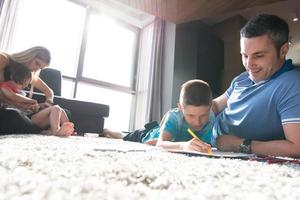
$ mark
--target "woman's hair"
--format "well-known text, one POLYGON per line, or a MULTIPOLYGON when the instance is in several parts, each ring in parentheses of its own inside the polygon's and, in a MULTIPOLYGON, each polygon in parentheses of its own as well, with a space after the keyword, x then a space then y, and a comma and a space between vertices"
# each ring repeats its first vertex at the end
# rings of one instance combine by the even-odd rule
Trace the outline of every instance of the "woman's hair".
POLYGON ((16 62, 20 63, 24 65, 30 62, 34 59, 37 58, 49 65, 51 60, 51 56, 50 52, 47 48, 40 46, 36 46, 17 53, 8 54, 9 58, 16 62))
POLYGON ((209 84, 204 81, 196 79, 185 82, 181 87, 180 96, 180 103, 185 106, 191 105, 194 106, 209 106, 211 105, 212 97, 212 93, 209 84))

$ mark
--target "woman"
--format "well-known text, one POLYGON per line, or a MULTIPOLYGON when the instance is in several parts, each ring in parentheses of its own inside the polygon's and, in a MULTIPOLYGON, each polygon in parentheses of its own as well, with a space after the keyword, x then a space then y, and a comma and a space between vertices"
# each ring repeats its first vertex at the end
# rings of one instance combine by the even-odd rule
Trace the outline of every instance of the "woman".
MULTIPOLYGON (((20 52, 11 54, 5 53, 0 53, 0 82, 10 80, 10 66, 16 62, 21 64, 29 69, 34 73, 34 78, 32 81, 32 88, 34 87, 41 91, 41 92, 45 94, 46 99, 44 103, 36 105, 42 107, 47 107, 53 104, 53 99, 54 95, 52 89, 49 88, 38 76, 39 71, 44 68, 50 64, 51 56, 49 50, 44 47, 36 46, 20 52)), ((30 119, 16 110, 12 109, 0 108, 0 134, 25 133, 35 133, 40 132, 40 129, 33 125, 30 119)), ((13 106, 22 110, 29 110, 33 107, 32 104, 21 104, 17 102, 12 101, 4 97, 4 95, 0 93, 0 103, 4 103, 9 104, 13 106)))

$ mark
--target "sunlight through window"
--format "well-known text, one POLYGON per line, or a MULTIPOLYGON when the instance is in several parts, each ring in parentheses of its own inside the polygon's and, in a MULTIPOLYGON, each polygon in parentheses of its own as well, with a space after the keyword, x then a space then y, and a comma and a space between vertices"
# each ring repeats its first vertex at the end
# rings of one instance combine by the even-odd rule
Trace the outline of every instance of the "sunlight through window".
POLYGON ((83 27, 86 9, 85 8, 69 1, 53 0, 22 0, 20 3, 16 18, 16 24, 12 39, 11 50, 12 52, 26 49, 26 48, 34 46, 46 46, 51 52, 52 58, 51 63, 51 67, 55 68, 63 72, 62 74, 75 77, 78 63, 78 58, 83 31, 83 27))
POLYGON ((131 106, 132 96, 131 94, 124 93, 93 86, 88 84, 80 83, 79 82, 77 90, 78 95, 77 96, 78 99, 107 104, 110 106, 109 118, 105 118, 105 127, 110 129, 122 131, 124 130, 127 131, 129 126, 131 106))
POLYGON ((104 17, 100 15, 91 15, 91 16, 88 28, 88 37, 84 62, 83 72, 83 76, 94 79, 129 87, 131 86, 132 80, 133 66, 134 56, 136 45, 135 41, 136 39, 136 33, 117 24, 111 19, 104 17))
POLYGON ((26 49, 33 46, 44 46, 50 50, 51 54, 51 62, 50 67, 60 70, 63 76, 62 85, 62 96, 68 98, 73 98, 75 93, 75 98, 109 105, 110 109, 109 118, 105 119, 105 127, 111 128, 117 130, 129 130, 131 117, 134 113, 132 107, 132 102, 135 97, 135 91, 136 61, 138 38, 140 29, 132 25, 119 21, 114 20, 113 16, 108 16, 89 6, 83 0, 79 5, 76 1, 62 0, 20 0, 16 14, 11 37, 8 42, 10 47, 9 52, 15 52, 26 49))

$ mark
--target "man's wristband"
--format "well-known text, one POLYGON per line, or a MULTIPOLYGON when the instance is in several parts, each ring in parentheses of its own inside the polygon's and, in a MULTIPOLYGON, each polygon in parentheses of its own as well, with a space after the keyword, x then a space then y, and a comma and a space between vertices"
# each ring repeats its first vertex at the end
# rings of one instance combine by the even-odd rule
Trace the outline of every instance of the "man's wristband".
POLYGON ((251 146, 252 140, 248 139, 246 139, 240 144, 239 149, 239 150, 242 154, 243 153, 251 154, 252 150, 251 152, 251 146))

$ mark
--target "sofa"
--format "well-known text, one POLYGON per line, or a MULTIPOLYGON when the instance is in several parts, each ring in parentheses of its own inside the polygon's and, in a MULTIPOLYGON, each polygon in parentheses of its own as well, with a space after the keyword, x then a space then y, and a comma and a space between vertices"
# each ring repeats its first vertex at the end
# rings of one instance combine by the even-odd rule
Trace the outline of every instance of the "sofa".
MULTIPOLYGON (((109 116, 109 106, 104 104, 96 103, 74 99, 67 98, 61 97, 61 92, 62 76, 60 71, 55 69, 50 68, 46 68, 41 70, 40 77, 54 92, 54 104, 60 105, 61 107, 65 109, 70 119, 75 125, 75 130, 79 136, 85 133, 94 133, 102 136, 103 129, 105 120, 105 118, 109 116)), ((35 90, 33 94, 33 98, 42 103, 45 99, 44 95, 39 92, 41 91, 35 90)))

